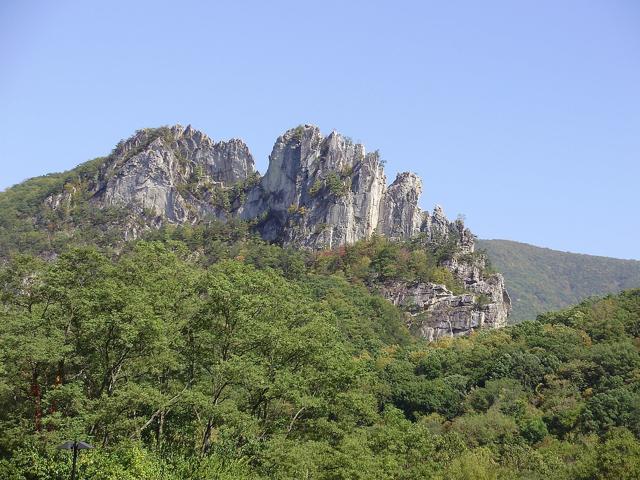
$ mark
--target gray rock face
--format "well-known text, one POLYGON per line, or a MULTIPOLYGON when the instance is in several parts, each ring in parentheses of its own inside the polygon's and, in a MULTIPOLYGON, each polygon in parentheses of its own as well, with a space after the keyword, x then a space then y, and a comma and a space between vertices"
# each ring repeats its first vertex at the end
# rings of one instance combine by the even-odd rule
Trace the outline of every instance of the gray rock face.
MULTIPOLYGON (((170 128, 143 130, 117 146, 100 173, 100 178, 94 186, 94 203, 99 206, 124 206, 154 219, 154 225, 195 223, 206 217, 224 220, 234 216, 258 222, 257 229, 265 239, 308 249, 331 248, 365 239, 376 233, 395 239, 409 238, 422 231, 428 235, 448 227, 447 219, 436 210, 433 216, 420 211, 418 202, 422 187, 422 181, 413 173, 401 173, 389 187, 378 152, 367 153, 364 147, 335 132, 324 137, 316 126, 306 125, 290 130, 277 139, 271 154, 267 172, 254 187, 243 186, 244 192, 241 200, 228 198, 232 186, 241 184, 256 175, 253 158, 246 145, 240 139, 216 143, 205 134, 189 126, 185 128, 177 125, 170 128)), ((51 198, 49 202, 63 202, 62 198, 51 198)))
POLYGON ((180 126, 176 126, 172 128, 176 138, 171 147, 183 158, 197 166, 203 166, 206 174, 213 180, 227 186, 245 180, 255 172, 254 160, 248 148, 244 142, 238 139, 233 139, 216 143, 203 133, 188 126, 183 131, 180 126))
POLYGON ((409 327, 413 332, 430 341, 445 337, 466 335, 477 329, 484 328, 499 328, 506 325, 511 303, 504 285, 504 280, 500 274, 495 274, 469 286, 472 293, 455 295, 443 285, 428 283, 391 282, 383 286, 380 291, 381 295, 406 312, 409 327))
POLYGON ((395 180, 386 191, 381 204, 378 226, 378 232, 389 238, 398 239, 410 238, 420 231, 423 220, 423 216, 418 206, 419 197, 422 191, 422 181, 418 176, 412 173, 405 172, 398 175, 395 180))
POLYGON ((249 195, 249 200, 240 213, 243 218, 250 219, 268 215, 259 228, 264 238, 311 249, 335 247, 370 237, 374 232, 394 238, 408 238, 419 232, 422 221, 422 215, 417 205, 422 186, 421 181, 414 173, 403 173, 388 187, 380 158, 377 152, 367 153, 363 145, 357 144, 335 132, 324 138, 316 126, 306 125, 287 132, 277 140, 270 157, 269 167, 259 186, 249 195))
POLYGON ((382 286, 379 293, 406 312, 410 328, 417 334, 431 341, 444 337, 466 335, 479 328, 500 328, 507 325, 508 317, 511 310, 511 300, 506 289, 503 276, 499 273, 485 274, 486 258, 484 254, 475 254, 474 236, 464 225, 461 220, 449 222, 440 206, 436 206, 432 215, 425 214, 422 229, 426 243, 453 246, 452 254, 440 264, 452 273, 464 288, 465 293, 456 295, 443 285, 430 283, 418 283, 392 282, 382 286))
MULTIPOLYGON (((278 138, 271 153, 267 172, 261 179, 255 170, 252 155, 241 140, 215 142, 205 134, 190 127, 177 126, 139 131, 131 138, 118 144, 95 177, 86 179, 95 207, 125 207, 130 214, 125 230, 127 238, 136 238, 141 230, 156 228, 165 223, 180 224, 201 222, 213 218, 223 220, 236 217, 254 222, 256 230, 267 240, 308 249, 333 248, 371 237, 375 233, 400 241, 417 236, 426 243, 449 247, 455 253, 442 263, 462 284, 466 293, 456 296, 443 285, 424 283, 409 284, 398 282, 383 285, 380 293, 407 312, 409 323, 418 334, 429 339, 466 334, 478 328, 495 328, 505 325, 511 307, 501 274, 483 276, 484 258, 474 254, 474 237, 461 221, 449 222, 440 206, 436 206, 432 214, 420 210, 418 204, 423 182, 413 173, 400 173, 392 184, 388 185, 379 153, 365 151, 365 147, 335 132, 324 137, 316 126, 304 125, 288 131, 278 138)), ((63 192, 49 197, 45 202, 50 209, 67 208, 75 191, 72 185, 63 192)))
POLYGON ((186 202, 175 186, 186 181, 187 172, 183 169, 174 153, 166 147, 165 142, 162 138, 156 138, 143 151, 134 155, 118 169, 117 173, 108 179, 103 192, 99 199, 105 206, 122 205, 133 205, 173 222, 180 223, 187 222, 189 218, 186 202))
POLYGON ((100 173, 100 177, 93 200, 98 206, 126 206, 139 213, 143 213, 157 225, 164 223, 194 223, 207 216, 223 219, 229 214, 228 209, 212 198, 226 188, 246 180, 255 173, 254 161, 247 147, 240 139, 217 143, 201 132, 189 127, 176 126, 169 128, 139 131, 133 137, 118 145, 100 173))
MULTIPOLYGON (((239 206, 239 199, 229 197, 231 187, 241 187, 256 175, 253 158, 247 146, 240 140, 234 139, 224 142, 215 142, 205 134, 188 126, 178 126, 139 130, 134 136, 117 145, 110 156, 106 158, 97 175, 84 179, 93 206, 99 209, 112 207, 125 208, 130 214, 123 222, 125 240, 137 238, 142 231, 158 227, 165 223, 181 224, 198 222, 208 218, 228 219, 239 206)), ((63 192, 52 195, 45 200, 45 204, 53 210, 68 207, 75 193, 75 186, 67 185, 63 192)))

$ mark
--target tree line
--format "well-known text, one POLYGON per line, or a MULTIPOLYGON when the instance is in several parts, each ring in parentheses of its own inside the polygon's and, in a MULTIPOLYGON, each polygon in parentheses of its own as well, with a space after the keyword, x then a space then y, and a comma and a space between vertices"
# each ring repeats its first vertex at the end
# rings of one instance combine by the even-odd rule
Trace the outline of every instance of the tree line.
MULTIPOLYGON (((70 459, 54 447, 68 439, 86 439, 98 448, 80 455, 80 478, 104 479, 305 478, 330 479, 501 478, 638 478, 640 474, 640 290, 596 300, 511 327, 428 344, 409 336, 400 311, 362 285, 365 250, 379 263, 372 245, 362 245, 361 251, 335 252, 315 262, 279 247, 256 242, 222 243, 205 253, 184 240, 167 239, 136 243, 118 254, 93 247, 72 247, 49 263, 29 255, 15 255, 0 270, 0 477, 11 479, 63 479, 69 475, 70 459)), ((420 257, 404 255, 406 269, 420 257)))

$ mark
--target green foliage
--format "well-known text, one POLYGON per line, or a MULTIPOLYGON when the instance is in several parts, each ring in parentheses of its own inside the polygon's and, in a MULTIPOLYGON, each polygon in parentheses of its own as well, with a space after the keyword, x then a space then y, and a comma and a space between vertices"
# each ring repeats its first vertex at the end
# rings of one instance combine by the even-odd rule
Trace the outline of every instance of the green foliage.
POLYGON ((320 179, 316 179, 312 185, 309 189, 309 194, 313 197, 315 197, 322 189, 324 185, 323 183, 320 179))
POLYGON ((602 295, 640 286, 640 262, 635 260, 626 260, 562 252, 511 241, 499 240, 477 240, 477 246, 481 249, 486 249, 491 264, 504 275, 513 301, 513 311, 511 317, 513 321, 531 320, 541 313, 566 307, 595 295, 602 295))
POLYGON ((231 206, 231 201, 228 189, 219 186, 215 186, 209 190, 209 199, 212 204, 220 209, 224 211, 229 211, 231 206))
MULTIPOLYGON (((461 281, 455 278, 451 271, 445 268, 441 267, 435 267, 431 272, 429 277, 429 281, 447 286, 454 294, 459 294, 463 293, 464 289, 462 285, 461 281)), ((479 299, 483 299, 480 296, 479 299)))
POLYGON ((377 236, 354 245, 314 254, 268 244, 251 234, 251 224, 234 221, 182 227, 165 226, 149 233, 146 240, 127 244, 117 252, 93 246, 67 246, 59 239, 48 240, 62 253, 49 262, 30 255, 13 255, 0 266, 0 479, 60 479, 69 477, 70 456, 54 447, 67 439, 82 438, 98 447, 79 456, 80 478, 114 479, 406 479, 482 479, 543 478, 574 479, 639 478, 640 469, 640 289, 588 301, 567 310, 541 315, 538 320, 429 344, 409 336, 403 313, 371 290, 382 281, 437 282, 462 292, 453 275, 440 264, 458 251, 418 242, 391 242, 377 236))
POLYGON ((45 200, 49 196, 64 192, 73 200, 86 200, 86 180, 96 177, 106 158, 96 158, 77 167, 71 171, 32 178, 10 188, 0 194, 0 256, 5 258, 12 252, 44 251, 51 248, 57 237, 65 236, 64 226, 72 216, 79 213, 88 214, 87 209, 75 208, 76 202, 67 204, 56 213, 43 207, 45 200))
POLYGON ((88 161, 69 171, 29 179, 0 193, 0 258, 5 259, 15 253, 53 254, 61 252, 68 244, 97 244, 103 247, 113 247, 124 238, 124 226, 131 217, 125 208, 112 207, 97 209, 89 201, 97 185, 108 180, 122 163, 143 150, 152 142, 160 137, 169 145, 174 139, 170 127, 153 128, 136 131, 136 145, 131 145, 125 141, 120 142, 109 157, 101 157, 88 161), (119 163, 113 162, 116 157, 119 163))
POLYGON ((396 280, 408 282, 430 282, 443 284, 452 291, 457 294, 464 292, 464 288, 459 280, 446 268, 439 266, 437 254, 431 249, 417 242, 400 242, 392 241, 380 236, 375 236, 368 240, 364 240, 330 251, 323 251, 316 254, 313 267, 316 272, 323 274, 334 274, 341 271, 351 282, 372 285, 391 280, 396 280))
POLYGON ((230 205, 239 205, 243 203, 246 199, 247 193, 253 188, 259 184, 260 180, 260 176, 258 172, 254 172, 248 176, 245 180, 235 183, 231 188, 229 193, 230 205))
POLYGON ((304 125, 300 125, 293 129, 292 135, 293 133, 293 137, 299 141, 301 141, 304 133, 305 129, 304 125))
POLYGON ((343 179, 338 173, 332 172, 327 175, 325 179, 326 185, 329 190, 331 194, 337 197, 341 197, 345 196, 349 192, 351 185, 350 178, 343 179))
POLYGON ((313 184, 309 187, 308 192, 311 197, 315 197, 324 191, 338 198, 346 196, 350 192, 351 186, 351 176, 353 172, 352 167, 346 167, 338 172, 331 172, 321 177, 314 180, 313 184))

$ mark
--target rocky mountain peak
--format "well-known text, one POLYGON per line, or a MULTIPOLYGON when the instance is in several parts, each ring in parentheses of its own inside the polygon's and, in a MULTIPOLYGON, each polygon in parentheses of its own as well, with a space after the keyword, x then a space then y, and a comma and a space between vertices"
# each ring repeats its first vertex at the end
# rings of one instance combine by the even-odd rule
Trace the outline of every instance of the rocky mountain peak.
MULTIPOLYGON (((430 215, 418 208, 423 182, 415 173, 400 172, 391 184, 387 184, 383 161, 377 151, 367 152, 364 146, 335 131, 325 136, 317 126, 305 124, 288 130, 277 139, 270 154, 267 172, 261 178, 255 170, 254 160, 246 144, 238 139, 216 142, 205 134, 189 125, 140 130, 130 138, 119 143, 101 167, 98 176, 87 182, 92 204, 98 208, 123 207, 129 215, 124 229, 126 238, 135 238, 140 232, 166 224, 193 224, 215 219, 225 221, 232 218, 246 219, 265 240, 309 250, 334 248, 369 238, 375 234, 396 240, 418 239, 425 242, 425 247, 446 256, 437 267, 446 269, 464 288, 464 294, 455 294, 441 284, 397 282, 383 287, 381 293, 400 307, 421 306, 418 310, 409 312, 421 335, 430 338, 467 333, 483 326, 497 327, 506 324, 510 303, 501 275, 484 275, 484 257, 474 254, 474 237, 461 220, 449 221, 438 204, 430 215)), ((54 210, 70 204, 77 189, 74 185, 47 199, 45 205, 54 210)))
POLYGON ((404 172, 397 175, 396 180, 385 190, 381 208, 381 213, 379 221, 378 230, 387 237, 397 239, 410 238, 420 231, 422 224, 423 216, 418 206, 419 197, 422 192, 422 181, 416 174, 409 172, 404 172))
POLYGON ((269 167, 259 186, 251 195, 241 214, 244 219, 259 218, 268 213, 268 218, 258 227, 265 238, 312 249, 339 246, 369 237, 375 232, 394 238, 408 238, 419 231, 422 217, 417 205, 421 189, 421 181, 414 173, 401 173, 392 185, 388 186, 379 154, 375 152, 367 153, 364 146, 334 131, 324 137, 316 126, 302 125, 288 131, 277 139, 269 159, 269 167))
MULTIPOLYGON (((124 207, 132 214, 131 227, 127 232, 127 237, 136 237, 140 229, 152 228, 167 223, 195 223, 207 217, 225 219, 230 215, 231 205, 224 192, 235 185, 246 183, 257 175, 253 158, 246 144, 238 139, 216 142, 205 134, 191 126, 174 126, 139 130, 131 137, 118 143, 110 155, 103 162, 96 178, 86 179, 92 204, 98 207, 124 207)), ((69 204, 72 189, 65 189, 61 192, 50 196, 45 203, 54 207, 69 204)))
POLYGON ((265 239, 309 249, 330 248, 370 237, 374 233, 395 239, 406 239, 421 233, 432 240, 445 238, 453 231, 440 205, 436 206, 432 215, 418 207, 423 181, 413 172, 401 172, 389 186, 378 151, 367 152, 364 146, 335 131, 325 136, 317 126, 306 124, 285 131, 276 141, 269 157, 269 166, 264 176, 259 179, 250 150, 242 140, 234 139, 217 142, 190 125, 139 130, 134 136, 118 144, 111 157, 98 200, 107 205, 128 205, 153 213, 156 223, 173 223, 196 222, 207 216, 224 219, 235 216, 257 222, 257 229, 265 239), (232 186, 242 184, 240 196, 228 198, 232 186))

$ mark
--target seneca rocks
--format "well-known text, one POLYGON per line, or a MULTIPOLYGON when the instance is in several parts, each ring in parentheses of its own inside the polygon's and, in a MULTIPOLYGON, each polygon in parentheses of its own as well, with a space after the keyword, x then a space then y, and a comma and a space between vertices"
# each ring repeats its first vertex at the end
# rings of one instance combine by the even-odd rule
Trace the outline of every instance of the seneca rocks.
MULTIPOLYGON (((466 294, 456 295, 439 284, 393 282, 379 287, 379 293, 404 310, 413 331, 430 340, 445 336, 465 335, 478 328, 497 328, 506 325, 511 305, 501 274, 483 275, 484 259, 481 255, 468 255, 474 252, 474 236, 458 221, 450 222, 438 205, 432 213, 421 211, 417 204, 422 190, 422 180, 413 173, 402 173, 388 186, 380 155, 335 132, 324 137, 316 126, 305 125, 289 130, 277 139, 270 156, 267 172, 261 177, 256 170, 253 157, 244 142, 238 139, 216 142, 205 134, 188 126, 177 126, 142 130, 127 140, 119 143, 95 176, 86 180, 94 207, 124 207, 130 212, 131 226, 127 231, 127 238, 135 238, 145 229, 156 228, 164 224, 193 224, 211 219, 226 220, 233 218, 253 221, 257 231, 265 240, 312 250, 332 248, 367 238, 376 233, 392 239, 407 239, 419 234, 429 242, 456 241, 459 253, 444 264, 464 285, 466 294)), ((66 205, 73 192, 68 189, 46 199, 47 206, 54 209, 66 205)))

